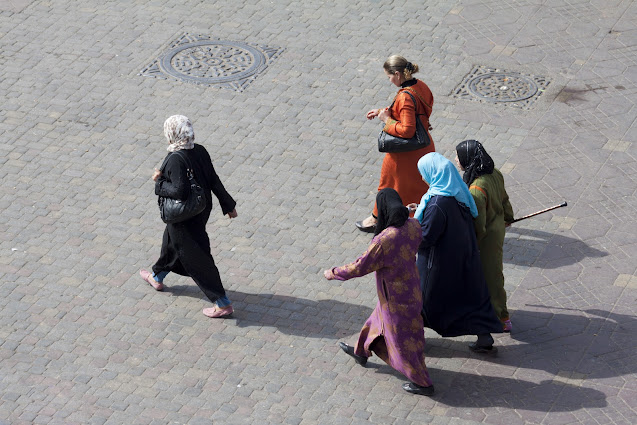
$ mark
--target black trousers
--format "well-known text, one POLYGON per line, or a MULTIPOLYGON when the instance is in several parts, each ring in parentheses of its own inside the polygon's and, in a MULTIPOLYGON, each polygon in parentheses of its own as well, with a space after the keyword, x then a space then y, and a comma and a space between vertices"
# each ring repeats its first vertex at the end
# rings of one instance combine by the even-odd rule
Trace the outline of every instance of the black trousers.
POLYGON ((210 211, 208 210, 191 219, 181 223, 167 224, 163 236, 160 257, 152 268, 154 273, 165 271, 173 272, 183 276, 191 277, 210 301, 215 302, 220 298, 226 295, 219 273, 210 251, 210 242, 205 227, 210 211))

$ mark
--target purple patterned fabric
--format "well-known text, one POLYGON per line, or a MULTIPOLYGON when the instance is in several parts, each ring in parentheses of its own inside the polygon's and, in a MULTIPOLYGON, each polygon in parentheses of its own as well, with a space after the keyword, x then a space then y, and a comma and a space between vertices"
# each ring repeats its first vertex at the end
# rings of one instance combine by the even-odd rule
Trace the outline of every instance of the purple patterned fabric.
POLYGON ((411 217, 401 228, 389 227, 373 238, 366 252, 353 263, 332 270, 337 280, 346 280, 376 271, 376 283, 379 302, 361 330, 355 352, 359 356, 370 357, 372 351, 389 365, 404 375, 411 381, 422 386, 431 386, 432 382, 425 364, 424 348, 425 344, 423 321, 420 314, 422 307, 422 297, 415 258, 421 238, 421 227, 418 221, 411 217))

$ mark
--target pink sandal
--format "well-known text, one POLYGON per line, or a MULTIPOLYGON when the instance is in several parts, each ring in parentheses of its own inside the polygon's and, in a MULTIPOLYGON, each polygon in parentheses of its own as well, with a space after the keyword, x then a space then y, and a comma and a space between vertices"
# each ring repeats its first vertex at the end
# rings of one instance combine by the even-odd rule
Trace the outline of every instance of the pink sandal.
POLYGON ((163 291, 164 287, 163 283, 155 281, 155 280, 150 272, 146 270, 142 269, 139 272, 140 276, 151 286, 157 291, 163 291))
POLYGON ((208 308, 203 309, 203 314, 208 317, 213 318, 228 318, 233 314, 234 310, 232 306, 225 307, 221 308, 215 305, 214 307, 208 308))
POLYGON ((512 329, 512 324, 510 320, 509 319, 505 319, 507 320, 502 321, 503 327, 503 331, 506 333, 510 333, 512 329))

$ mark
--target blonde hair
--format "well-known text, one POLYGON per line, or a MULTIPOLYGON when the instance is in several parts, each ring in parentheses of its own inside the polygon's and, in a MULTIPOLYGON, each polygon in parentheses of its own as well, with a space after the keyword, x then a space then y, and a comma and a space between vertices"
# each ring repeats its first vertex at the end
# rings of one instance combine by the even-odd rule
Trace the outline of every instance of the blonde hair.
POLYGON ((413 64, 403 57, 398 55, 392 55, 387 59, 383 65, 384 70, 389 73, 393 73, 397 71, 403 74, 406 80, 410 80, 414 77, 411 76, 419 71, 419 65, 413 64))

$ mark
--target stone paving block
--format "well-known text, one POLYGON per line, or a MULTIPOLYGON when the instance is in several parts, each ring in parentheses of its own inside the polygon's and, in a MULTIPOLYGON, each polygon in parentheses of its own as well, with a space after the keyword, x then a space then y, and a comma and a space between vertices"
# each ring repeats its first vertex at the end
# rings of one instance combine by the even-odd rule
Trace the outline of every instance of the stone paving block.
POLYGON ((637 277, 624 274, 620 274, 615 281, 614 284, 616 286, 634 289, 637 289, 637 277))

